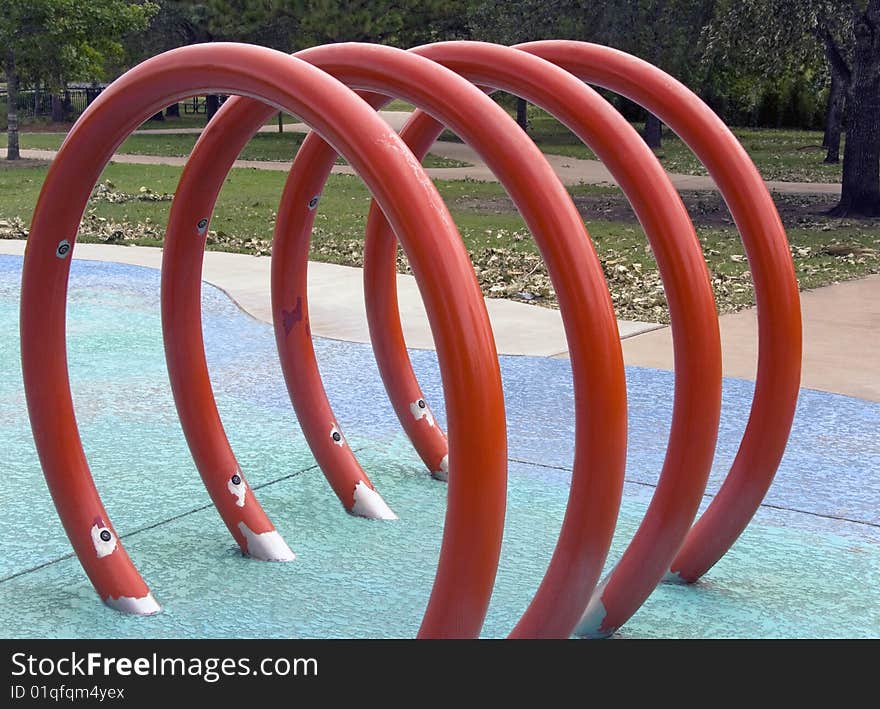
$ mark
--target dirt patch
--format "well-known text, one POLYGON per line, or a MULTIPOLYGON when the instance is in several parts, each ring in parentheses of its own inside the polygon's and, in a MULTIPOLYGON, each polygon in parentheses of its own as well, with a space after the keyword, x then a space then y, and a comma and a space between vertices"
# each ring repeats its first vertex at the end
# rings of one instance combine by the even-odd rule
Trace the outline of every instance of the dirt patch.
POLYGON ((50 165, 50 161, 30 159, 8 160, 4 158, 0 160, 0 170, 11 170, 29 168, 46 166, 50 165))
MULTIPOLYGON (((774 200, 784 225, 793 228, 814 226, 818 223, 834 221, 825 213, 838 203, 834 196, 814 195, 787 195, 775 194, 774 200)), ((623 193, 606 192, 574 196, 573 200, 581 216, 587 221, 600 221, 636 223, 637 218, 623 193)), ((682 192, 682 199, 696 227, 733 227, 733 221, 725 203, 718 192, 689 192, 682 192)), ((456 201, 455 206, 460 208, 488 214, 503 214, 517 212, 510 197, 499 196, 490 198, 464 198, 456 201)), ((866 219, 863 223, 880 225, 880 219, 866 219)))

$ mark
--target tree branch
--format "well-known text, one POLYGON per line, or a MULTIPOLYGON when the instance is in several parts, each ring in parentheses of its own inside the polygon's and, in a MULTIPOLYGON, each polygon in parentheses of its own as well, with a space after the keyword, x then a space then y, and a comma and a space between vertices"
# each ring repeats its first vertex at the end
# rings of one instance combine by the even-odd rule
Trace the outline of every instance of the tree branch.
POLYGON ((838 46, 829 30, 826 27, 822 32, 822 40, 824 44, 826 57, 832 68, 848 86, 850 82, 852 73, 838 46))

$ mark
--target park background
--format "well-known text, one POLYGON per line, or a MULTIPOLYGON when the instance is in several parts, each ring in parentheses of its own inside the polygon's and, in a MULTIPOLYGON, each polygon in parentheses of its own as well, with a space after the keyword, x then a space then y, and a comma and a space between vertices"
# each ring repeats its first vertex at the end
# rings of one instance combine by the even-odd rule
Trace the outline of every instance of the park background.
MULTIPOLYGON (((807 289, 880 272, 880 0, 672 0, 540 1, 416 0, 361 2, 330 0, 233 0, 130 2, 123 0, 0 0, 0 37, 4 74, 0 97, 0 148, 10 148, 0 168, 0 238, 24 238, 47 165, 74 119, 108 82, 145 58, 177 46, 214 41, 243 41, 290 51, 328 42, 365 41, 404 47, 445 40, 468 39, 509 43, 546 38, 567 38, 602 43, 636 54, 679 78, 729 123, 769 184, 788 232, 799 283, 807 289)), ((485 294, 554 307, 556 297, 528 231, 500 184, 469 179, 467 159, 455 159, 454 136, 447 132, 424 164, 431 168, 459 168, 436 181, 463 234, 485 294)), ((655 322, 668 322, 666 303, 655 262, 637 220, 617 188, 600 180, 567 180, 597 246, 620 318, 655 322)), ((176 165, 114 163, 108 167, 84 218, 79 240, 161 246, 165 218, 180 170, 176 165)), ((233 170, 212 223, 208 248, 265 255, 271 252, 271 233, 284 175, 280 170, 233 170)), ((732 312, 754 304, 750 273, 736 230, 719 195, 710 189, 681 192, 703 243, 720 312, 732 312)), ((326 192, 313 243, 311 259, 355 266, 362 265, 362 236, 369 195, 357 176, 334 175, 326 192)), ((160 134, 135 134, 118 149, 131 162, 144 155, 159 163, 188 155, 202 127, 225 97, 209 96, 170 106, 142 127, 160 134)), ((602 92, 639 130, 669 172, 682 177, 707 174, 688 149, 654 117, 620 97, 602 92)), ((575 136, 542 111, 510 96, 495 94, 546 154, 588 161, 595 157, 575 136)), ((257 134, 240 157, 266 163, 289 162, 304 137, 294 117, 277 117, 277 130, 257 134)), ((412 108, 396 100, 389 108, 403 112, 412 108)), ((409 270, 401 254, 400 271, 409 270)))

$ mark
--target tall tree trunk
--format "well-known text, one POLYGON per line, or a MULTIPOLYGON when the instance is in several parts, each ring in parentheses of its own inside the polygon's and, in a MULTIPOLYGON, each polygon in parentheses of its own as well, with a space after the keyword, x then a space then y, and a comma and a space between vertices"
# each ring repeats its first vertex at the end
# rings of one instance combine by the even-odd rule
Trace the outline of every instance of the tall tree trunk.
POLYGON ((527 115, 528 103, 524 98, 517 97, 516 107, 517 109, 517 122, 524 131, 528 129, 528 119, 527 115))
POLYGON ((662 141, 662 125, 659 119, 651 113, 648 113, 643 133, 643 138, 649 147, 653 149, 657 149, 661 147, 662 141))
POLYGON ((832 69, 831 76, 831 86, 829 94, 823 145, 828 151, 824 160, 825 163, 834 164, 838 163, 840 159, 840 145, 846 93, 845 79, 832 69))
POLYGON ((827 148, 833 137, 832 134, 834 128, 832 118, 836 108, 839 104, 841 97, 845 88, 839 73, 835 71, 832 65, 829 72, 831 81, 827 100, 825 118, 825 124, 822 147, 827 148))
POLYGON ((5 55, 4 69, 7 81, 7 160, 20 160, 18 118, 17 112, 18 92, 18 78, 13 51, 8 50, 5 55))
POLYGON ((849 95, 847 103, 848 111, 844 156, 841 201, 831 212, 832 216, 880 216, 880 0, 871 0, 866 11, 857 14, 854 20, 855 45, 853 55, 849 95))
POLYGON ((220 104, 220 98, 217 94, 206 95, 206 117, 209 122, 212 119, 215 113, 219 110, 220 104))

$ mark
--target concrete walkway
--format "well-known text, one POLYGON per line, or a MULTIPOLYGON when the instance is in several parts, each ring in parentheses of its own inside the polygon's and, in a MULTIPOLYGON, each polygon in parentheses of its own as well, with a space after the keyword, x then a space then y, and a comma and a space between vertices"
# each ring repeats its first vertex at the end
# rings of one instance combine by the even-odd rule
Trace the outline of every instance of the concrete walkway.
MULTIPOLYGON (((472 148, 460 143, 437 140, 429 151, 437 156, 469 163, 468 167, 425 169, 431 179, 452 180, 470 179, 485 182, 497 182, 495 176, 472 148)), ((562 182, 569 186, 581 184, 617 184, 612 175, 600 161, 546 154, 546 158, 562 182)), ((772 192, 791 194, 815 194, 836 196, 840 194, 840 184, 767 181, 767 187, 772 192)), ((676 190, 711 191, 718 189, 711 177, 667 173, 676 190)), ((183 166, 188 158, 123 154, 117 154, 112 158, 116 163, 183 166)), ((268 161, 240 160, 235 162, 235 167, 289 172, 291 161, 268 161)), ((404 111, 381 111, 379 115, 398 132, 412 114, 404 111)), ((170 129, 146 129, 135 132, 146 135, 201 134, 202 128, 174 128, 170 129)), ((53 160, 57 151, 45 150, 21 150, 21 156, 28 159, 53 160)), ((309 132, 309 127, 302 123, 285 124, 284 130, 290 132, 309 132)), ((333 168, 335 174, 356 174, 349 165, 338 165, 333 168)), ((277 125, 265 125, 259 131, 267 133, 277 132, 277 125)))
MULTIPOLYGON (((309 308, 312 333, 318 336, 354 342, 370 342, 363 293, 363 269, 316 262, 309 262, 309 308)), ((486 299, 499 353, 513 355, 550 356, 566 352, 567 344, 559 311, 501 299, 486 299)), ((214 251, 206 251, 202 278, 225 292, 245 311, 254 317, 268 323, 272 321, 270 298, 270 258, 214 251)), ((399 274, 397 282, 401 315, 408 346, 419 349, 434 349, 433 339, 415 279, 411 276, 399 274)), ((115 262, 161 269, 162 249, 151 247, 85 244, 75 246, 74 258, 115 262)), ((618 321, 620 337, 631 337, 663 326, 652 323, 618 321)), ((0 254, 23 255, 26 241, 0 239, 0 254)))
MULTIPOLYGON (((880 402, 880 281, 880 275, 801 293, 804 336, 802 386, 880 402)), ((361 269, 322 263, 309 262, 309 292, 312 333, 323 337, 358 342, 370 342, 363 299, 361 269)), ((561 318, 558 311, 501 299, 485 299, 501 354, 567 357, 567 347, 561 318)), ((226 292, 244 311, 265 322, 271 322, 269 295, 270 258, 210 251, 205 254, 204 279, 226 292)), ((755 308, 720 317, 724 375, 754 380, 757 360, 757 320, 755 308)), ((673 370, 672 334, 669 327, 649 323, 618 321, 626 365, 673 370)), ((408 346, 420 349, 433 349, 431 333, 414 278, 398 274, 400 307, 408 346)), ((74 258, 117 262, 156 268, 161 266, 161 249, 144 247, 78 244, 74 258)), ((23 255, 25 241, 0 240, 0 254, 23 255)))
MULTIPOLYGON (((845 282, 801 293, 804 344, 801 381, 803 387, 842 394, 880 402, 880 282, 880 276, 874 275, 863 279, 845 282)), ((720 319, 723 355, 723 372, 725 376, 754 379, 757 366, 758 331, 756 310, 752 308, 735 314, 724 315, 720 319)), ((673 369, 672 340, 670 327, 663 328, 628 339, 623 344, 625 361, 629 364, 666 369, 673 369)))

